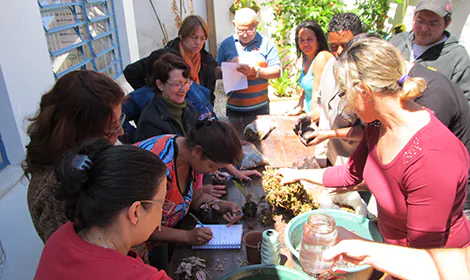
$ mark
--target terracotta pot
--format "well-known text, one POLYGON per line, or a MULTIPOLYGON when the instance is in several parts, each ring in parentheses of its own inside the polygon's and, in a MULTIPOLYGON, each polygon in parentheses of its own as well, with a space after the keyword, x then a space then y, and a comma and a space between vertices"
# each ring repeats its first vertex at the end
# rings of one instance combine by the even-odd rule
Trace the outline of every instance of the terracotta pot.
POLYGON ((260 254, 261 248, 262 238, 263 232, 261 231, 253 231, 246 233, 243 237, 243 243, 245 244, 247 256, 247 260, 249 264, 260 264, 261 262, 261 252, 260 254))

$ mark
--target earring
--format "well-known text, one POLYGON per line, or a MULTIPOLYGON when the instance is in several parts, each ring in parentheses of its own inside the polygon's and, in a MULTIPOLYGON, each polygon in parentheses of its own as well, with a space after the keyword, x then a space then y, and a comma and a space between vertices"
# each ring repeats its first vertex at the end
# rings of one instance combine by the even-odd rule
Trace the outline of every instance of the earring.
POLYGON ((139 220, 137 220, 135 224, 135 226, 137 226, 139 222, 139 220))

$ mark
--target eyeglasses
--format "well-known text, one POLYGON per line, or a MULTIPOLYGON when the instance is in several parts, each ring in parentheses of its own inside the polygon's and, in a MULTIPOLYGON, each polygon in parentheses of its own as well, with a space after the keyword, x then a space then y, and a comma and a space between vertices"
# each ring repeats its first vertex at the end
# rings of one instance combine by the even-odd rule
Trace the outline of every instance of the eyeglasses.
POLYGON ((175 206, 175 204, 174 202, 167 199, 163 200, 165 201, 157 200, 142 200, 139 202, 144 203, 150 203, 159 205, 162 204, 162 210, 163 214, 167 215, 171 213, 173 210, 175 206))
POLYGON ((188 78, 186 82, 182 83, 174 83, 166 82, 166 84, 170 85, 170 86, 173 90, 178 91, 184 88, 188 87, 192 85, 192 80, 188 78))
POLYGON ((124 123, 126 119, 126 115, 125 113, 121 113, 121 115, 119 121, 119 126, 116 130, 111 133, 105 133, 105 136, 110 137, 114 136, 116 134, 120 131, 123 126, 124 123))
POLYGON ((357 119, 354 113, 355 112, 349 112, 348 107, 348 101, 346 97, 346 93, 344 92, 338 92, 329 100, 328 105, 328 109, 331 110, 333 109, 331 104, 334 99, 339 98, 336 108, 336 114, 343 119, 348 122, 354 123, 357 119))
POLYGON ((415 21, 416 25, 420 26, 424 26, 425 25, 431 28, 437 28, 442 26, 442 22, 438 21, 427 21, 420 19, 416 19, 415 21))
POLYGON ((192 41, 196 43, 200 40, 200 41, 204 42, 208 39, 205 36, 201 37, 199 37, 195 35, 192 35, 187 37, 192 40, 192 41))
POLYGON ((250 35, 254 34, 254 33, 256 30, 256 25, 253 29, 243 30, 241 30, 237 27, 235 27, 235 29, 236 33, 241 35, 242 34, 250 35))

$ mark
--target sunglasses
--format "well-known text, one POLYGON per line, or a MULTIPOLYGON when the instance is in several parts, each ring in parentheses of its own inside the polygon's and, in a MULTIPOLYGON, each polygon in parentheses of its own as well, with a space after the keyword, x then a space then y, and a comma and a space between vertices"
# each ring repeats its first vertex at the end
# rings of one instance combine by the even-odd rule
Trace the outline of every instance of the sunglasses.
POLYGON ((157 200, 142 200, 139 202, 144 203, 149 203, 153 204, 162 205, 162 210, 163 214, 167 215, 171 213, 175 207, 175 203, 174 202, 167 199, 163 200, 165 201, 157 200))

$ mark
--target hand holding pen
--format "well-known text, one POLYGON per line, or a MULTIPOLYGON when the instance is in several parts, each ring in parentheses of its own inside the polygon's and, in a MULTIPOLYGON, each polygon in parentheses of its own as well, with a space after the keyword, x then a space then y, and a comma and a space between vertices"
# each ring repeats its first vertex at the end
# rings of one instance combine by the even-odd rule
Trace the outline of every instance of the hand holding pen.
POLYGON ((211 229, 208 227, 204 226, 201 221, 194 216, 193 214, 189 213, 189 215, 195 219, 197 223, 200 227, 195 228, 187 232, 188 238, 188 243, 192 245, 202 245, 207 243, 213 238, 213 234, 211 229))

